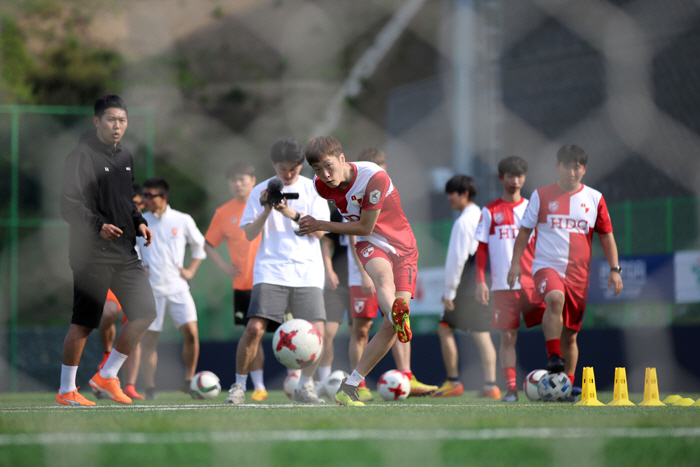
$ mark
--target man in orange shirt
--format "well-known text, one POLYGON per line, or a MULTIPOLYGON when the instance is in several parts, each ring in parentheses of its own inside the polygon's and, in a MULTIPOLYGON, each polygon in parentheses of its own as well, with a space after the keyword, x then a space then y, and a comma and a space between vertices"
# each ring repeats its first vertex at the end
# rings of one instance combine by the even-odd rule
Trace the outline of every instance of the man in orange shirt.
MULTIPOLYGON (((261 239, 259 234, 251 243, 246 239, 244 230, 238 226, 251 190, 256 184, 255 168, 250 164, 245 162, 236 162, 227 169, 226 176, 233 199, 217 209, 206 234, 205 252, 222 271, 233 278, 233 307, 235 324, 246 326, 247 315, 253 284, 253 269, 257 252, 261 239), (224 261, 216 249, 225 239, 231 262, 224 261)), ((263 379, 264 353, 261 341, 257 354, 251 368, 250 373, 255 389, 251 397, 252 401, 265 401, 268 395, 263 379)))

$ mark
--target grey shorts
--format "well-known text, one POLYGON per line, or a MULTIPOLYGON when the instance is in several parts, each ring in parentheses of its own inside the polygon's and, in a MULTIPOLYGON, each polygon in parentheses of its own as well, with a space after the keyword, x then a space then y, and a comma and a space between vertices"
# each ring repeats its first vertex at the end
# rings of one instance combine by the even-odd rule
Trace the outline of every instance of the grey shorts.
POLYGON ((492 312, 490 306, 480 304, 474 297, 468 296, 458 296, 454 299, 454 310, 449 312, 445 310, 442 317, 441 322, 453 329, 458 329, 464 332, 486 332, 491 331, 491 316, 492 312))
POLYGON ((280 323, 285 321, 285 311, 288 310, 294 318, 304 319, 308 321, 326 321, 326 316, 322 289, 317 287, 290 287, 264 283, 258 283, 253 286, 247 318, 257 317, 280 323))
POLYGON ((327 322, 334 322, 342 324, 346 311, 349 307, 350 301, 350 291, 348 286, 344 285, 339 285, 335 290, 329 289, 324 289, 324 300, 327 318, 327 322))

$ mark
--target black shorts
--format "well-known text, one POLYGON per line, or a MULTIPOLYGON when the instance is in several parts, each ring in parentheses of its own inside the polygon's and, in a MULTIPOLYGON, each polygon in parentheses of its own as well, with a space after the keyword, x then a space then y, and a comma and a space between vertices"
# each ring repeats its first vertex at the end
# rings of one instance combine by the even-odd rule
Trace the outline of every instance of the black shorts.
POLYGON ((335 290, 329 289, 324 289, 324 301, 326 312, 326 320, 329 322, 334 322, 342 324, 344 316, 349 307, 350 301, 350 291, 348 286, 340 284, 335 290))
MULTIPOLYGON (((236 325, 246 326, 249 320, 246 316, 249 308, 251 298, 252 290, 240 290, 234 289, 233 294, 234 299, 233 301, 234 323, 236 325)), ((275 332, 280 324, 273 321, 268 321, 266 332, 275 332)))
POLYGON ((91 328, 98 328, 106 299, 108 290, 112 290, 121 305, 123 313, 129 320, 136 319, 156 319, 155 299, 147 275, 139 259, 135 257, 123 263, 115 264, 76 261, 72 260, 70 264, 73 272, 74 284, 74 299, 71 323, 91 328))
POLYGON ((489 332, 491 329, 490 323, 491 319, 491 307, 488 305, 482 305, 473 297, 458 295, 454 301, 454 311, 444 311, 440 322, 445 324, 454 329, 458 329, 467 332, 471 331, 476 332, 489 332))

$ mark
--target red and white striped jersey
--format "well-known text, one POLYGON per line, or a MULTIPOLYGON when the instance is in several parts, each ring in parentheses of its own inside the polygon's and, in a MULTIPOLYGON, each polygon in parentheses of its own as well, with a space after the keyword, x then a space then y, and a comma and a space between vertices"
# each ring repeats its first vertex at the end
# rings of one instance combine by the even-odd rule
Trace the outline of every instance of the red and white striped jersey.
POLYGON ((537 228, 537 235, 533 268, 533 274, 543 268, 553 268, 563 277, 580 284, 587 284, 589 279, 592 241, 593 233, 606 234, 613 231, 606 203, 601 193, 584 185, 575 193, 569 194, 560 189, 557 183, 535 190, 521 222, 522 227, 537 228))
POLYGON ((346 190, 331 188, 318 178, 314 176, 314 186, 321 197, 328 200, 336 206, 344 218, 348 221, 359 221, 362 210, 380 209, 381 211, 374 229, 370 235, 364 237, 358 236, 357 241, 367 241, 387 252, 400 256, 404 256, 416 250, 416 241, 409 223, 402 209, 399 194, 386 172, 377 165, 371 162, 355 162, 350 164, 353 168, 353 178, 346 190))
MULTIPOLYGON (((476 230, 475 239, 488 245, 488 249, 492 281, 491 290, 510 290, 507 280, 507 275, 511 264, 515 239, 519 231, 522 219, 528 205, 528 200, 523 198, 518 202, 507 202, 499 198, 482 208, 481 218, 476 230)), ((535 287, 532 277, 532 262, 534 254, 534 232, 521 259, 521 267, 522 275, 520 281, 516 283, 514 289, 535 287)))

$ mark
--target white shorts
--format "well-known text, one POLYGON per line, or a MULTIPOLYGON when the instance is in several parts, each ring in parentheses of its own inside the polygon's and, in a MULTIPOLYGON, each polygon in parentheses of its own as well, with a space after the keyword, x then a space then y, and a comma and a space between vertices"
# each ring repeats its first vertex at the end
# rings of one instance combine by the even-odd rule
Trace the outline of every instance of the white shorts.
POLYGON ((159 297, 155 297, 157 317, 149 327, 148 331, 161 332, 162 330, 166 310, 170 315, 177 330, 184 324, 197 321, 196 307, 193 299, 191 293, 187 292, 183 292, 177 294, 159 297))

